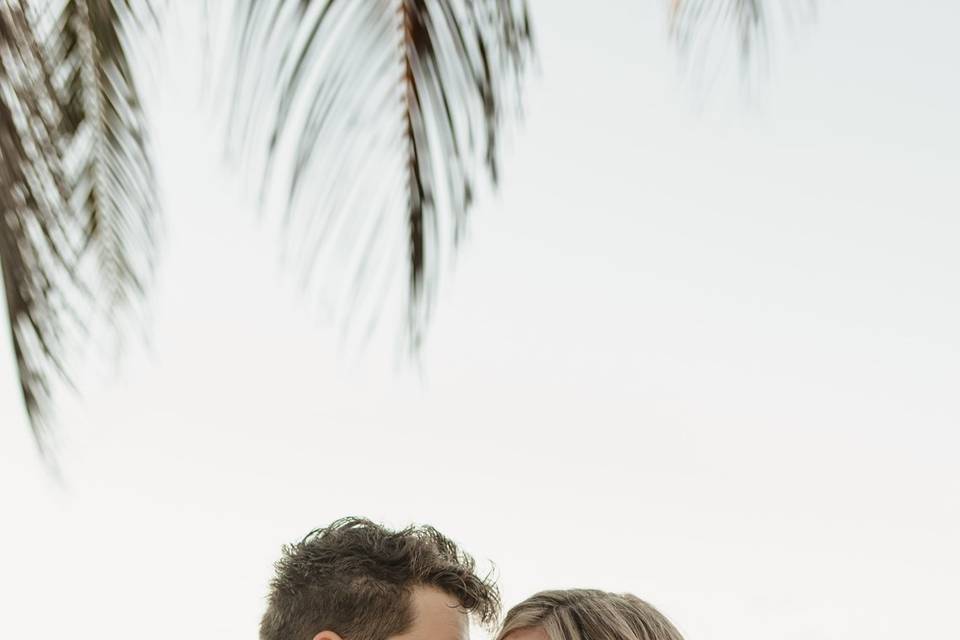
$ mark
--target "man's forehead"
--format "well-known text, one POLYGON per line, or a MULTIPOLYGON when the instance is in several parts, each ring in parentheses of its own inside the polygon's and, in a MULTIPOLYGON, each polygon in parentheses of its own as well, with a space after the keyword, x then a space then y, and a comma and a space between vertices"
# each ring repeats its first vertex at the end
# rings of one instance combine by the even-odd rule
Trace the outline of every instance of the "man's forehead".
POLYGON ((469 640, 469 625, 468 616, 456 598, 435 588, 427 587, 417 587, 412 591, 411 602, 414 621, 410 628, 403 634, 395 636, 393 640, 469 640))

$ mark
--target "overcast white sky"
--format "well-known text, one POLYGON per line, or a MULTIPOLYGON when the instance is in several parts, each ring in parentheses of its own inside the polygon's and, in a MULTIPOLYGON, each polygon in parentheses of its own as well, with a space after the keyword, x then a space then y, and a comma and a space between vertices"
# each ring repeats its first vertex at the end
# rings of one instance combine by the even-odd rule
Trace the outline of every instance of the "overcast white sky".
MULTIPOLYGON (((531 85, 526 122, 509 147, 502 190, 475 210, 469 241, 444 289, 419 371, 399 366, 388 348, 344 357, 334 330, 309 313, 279 263, 276 243, 218 161, 218 140, 197 104, 195 50, 184 34, 158 72, 151 109, 169 224, 164 264, 154 298, 153 349, 129 354, 118 380, 85 382, 83 399, 61 402, 66 490, 54 486, 36 460, 10 365, 0 367, 0 609, 7 638, 253 638, 279 545, 343 514, 365 514, 392 524, 431 522, 498 568, 507 605, 541 588, 580 586, 632 591, 659 606, 691 640, 943 638, 957 636, 960 517, 960 392, 960 124, 958 5, 950 0, 826 0, 818 23, 774 51, 774 69, 751 103, 742 100, 735 80, 724 80, 707 99, 678 72, 659 1, 533 0, 543 73, 531 85)), ((0 340, 0 362, 13 363, 7 340, 0 340)))

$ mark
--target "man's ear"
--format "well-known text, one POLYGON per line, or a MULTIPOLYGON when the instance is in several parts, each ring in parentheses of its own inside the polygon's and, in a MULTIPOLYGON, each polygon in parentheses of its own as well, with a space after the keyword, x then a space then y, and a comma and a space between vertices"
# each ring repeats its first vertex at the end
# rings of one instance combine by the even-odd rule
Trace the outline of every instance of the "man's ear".
POLYGON ((320 632, 314 636, 313 640, 343 640, 340 635, 332 631, 326 630, 320 632))

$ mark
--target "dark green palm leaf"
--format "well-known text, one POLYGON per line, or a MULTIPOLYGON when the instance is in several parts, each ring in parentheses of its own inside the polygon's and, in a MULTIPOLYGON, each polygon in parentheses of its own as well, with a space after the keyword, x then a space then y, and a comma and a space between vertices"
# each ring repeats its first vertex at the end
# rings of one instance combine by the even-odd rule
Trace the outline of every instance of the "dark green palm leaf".
POLYGON ((149 3, 126 0, 63 0, 47 3, 45 12, 33 11, 36 4, 25 0, 4 0, 0 7, 0 255, 9 322, 24 401, 41 452, 50 454, 49 423, 50 395, 55 379, 69 381, 70 357, 87 335, 85 328, 91 322, 105 319, 113 323, 140 302, 153 266, 157 209, 153 172, 147 150, 142 113, 128 58, 128 42, 143 17, 153 15, 149 3))
POLYGON ((239 15, 239 80, 235 103, 244 106, 233 119, 246 139, 262 143, 266 151, 266 176, 284 175, 288 221, 296 226, 296 243, 308 283, 315 277, 342 276, 342 296, 355 307, 367 291, 373 291, 371 306, 381 303, 385 284, 399 268, 405 268, 411 345, 419 344, 445 251, 461 238, 474 199, 476 179, 485 172, 496 183, 502 125, 518 106, 519 86, 532 48, 525 0, 241 0, 239 15), (335 239, 339 259, 318 263, 324 245, 335 239))
POLYGON ((66 337, 79 327, 74 299, 80 284, 74 275, 82 246, 75 232, 81 221, 69 208, 70 192, 61 159, 60 111, 49 62, 26 1, 0 3, 0 186, 0 258, 9 324, 22 393, 37 443, 45 452, 48 438, 46 415, 52 374, 65 376, 67 355, 66 337))
POLYGON ((145 121, 129 57, 129 41, 140 36, 143 21, 156 18, 151 3, 126 0, 65 0, 50 36, 48 48, 56 65, 63 106, 62 134, 67 142, 65 160, 71 176, 72 202, 84 218, 87 249, 96 259, 98 275, 98 297, 111 320, 140 302, 153 271, 159 210, 153 168, 148 148, 145 121))

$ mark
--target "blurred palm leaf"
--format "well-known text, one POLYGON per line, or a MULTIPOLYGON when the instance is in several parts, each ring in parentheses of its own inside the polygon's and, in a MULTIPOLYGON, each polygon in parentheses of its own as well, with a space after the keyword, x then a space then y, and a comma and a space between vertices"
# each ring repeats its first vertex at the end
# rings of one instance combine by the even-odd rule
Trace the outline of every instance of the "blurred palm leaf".
POLYGON ((60 82, 62 111, 61 130, 65 142, 64 159, 71 176, 72 199, 86 225, 84 230, 85 248, 95 256, 100 286, 98 297, 111 317, 139 302, 153 270, 158 206, 153 168, 147 146, 146 125, 128 54, 129 40, 140 36, 144 20, 157 19, 151 3, 144 0, 65 0, 49 39, 48 48, 60 82))
POLYGON ((518 107, 519 86, 532 48, 526 0, 240 0, 238 19, 238 75, 235 122, 243 137, 266 148, 265 176, 282 175, 288 220, 307 283, 322 270, 324 279, 339 271, 345 305, 353 311, 368 301, 371 320, 398 265, 405 265, 409 337, 414 350, 419 344, 446 247, 457 245, 475 197, 477 176, 485 172, 496 184, 502 123, 518 107), (337 256, 322 264, 323 246, 332 240, 337 256))
POLYGON ((693 58, 702 60, 722 54, 722 46, 718 46, 717 42, 731 38, 743 64, 765 62, 771 32, 775 26, 782 24, 791 25, 796 22, 808 20, 816 9, 816 0, 670 0, 671 32, 681 51, 693 58))
POLYGON ((673 31, 681 47, 687 48, 693 44, 694 37, 698 35, 707 40, 711 38, 713 30, 719 26, 733 25, 742 53, 746 56, 762 42, 766 20, 766 5, 770 0, 671 0, 672 8, 673 31))
POLYGON ((69 208, 70 190, 61 161, 60 115, 57 90, 52 83, 52 72, 44 44, 39 38, 25 2, 0 2, 0 175, 0 208, 3 214, 0 227, 0 263, 3 273, 7 312, 22 392, 37 442, 46 443, 44 412, 50 395, 49 377, 51 372, 65 373, 65 348, 63 337, 73 320, 70 293, 79 285, 74 274, 80 251, 75 231, 83 223, 69 208))
MULTIPOLYGON (((527 0, 236 0, 236 79, 232 123, 253 158, 261 152, 264 193, 280 185, 293 246, 302 264, 305 283, 340 275, 347 308, 366 310, 372 322, 402 264, 411 348, 420 344, 444 257, 452 254, 464 232, 482 175, 496 185, 504 125, 519 111, 522 81, 533 51, 527 0)), ((0 0, 0 266, 21 390, 36 440, 43 454, 50 453, 49 413, 53 381, 70 380, 71 356, 88 341, 87 325, 105 320, 113 328, 139 310, 154 269, 159 210, 142 109, 130 56, 162 0, 0 0)), ((715 25, 734 23, 743 53, 751 53, 763 39, 768 0, 672 0, 674 33, 682 48, 708 36, 715 25)))
POLYGON ((42 453, 50 455, 49 420, 51 384, 56 377, 69 381, 69 356, 83 345, 88 321, 104 318, 113 323, 138 304, 152 272, 158 209, 153 174, 144 133, 143 116, 127 55, 131 33, 152 10, 149 2, 126 0, 62 0, 41 5, 27 0, 0 0, 0 211, 0 254, 9 323, 23 397, 34 435, 42 453))

